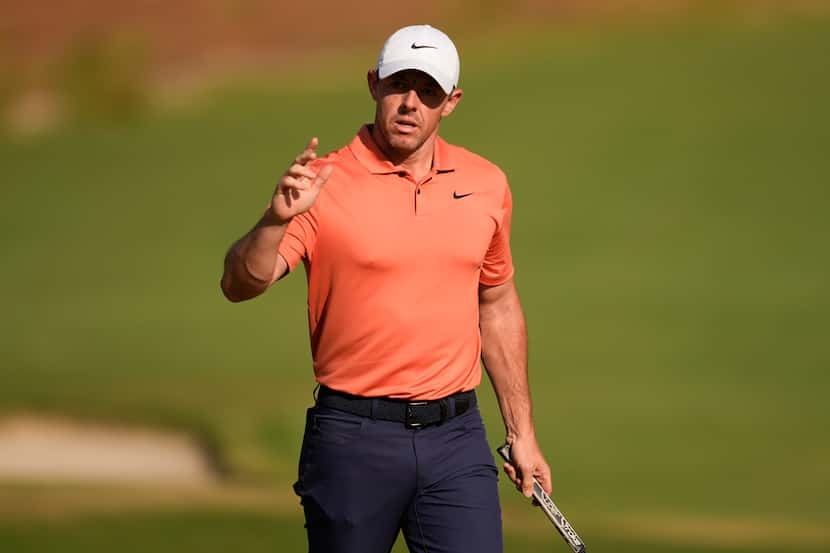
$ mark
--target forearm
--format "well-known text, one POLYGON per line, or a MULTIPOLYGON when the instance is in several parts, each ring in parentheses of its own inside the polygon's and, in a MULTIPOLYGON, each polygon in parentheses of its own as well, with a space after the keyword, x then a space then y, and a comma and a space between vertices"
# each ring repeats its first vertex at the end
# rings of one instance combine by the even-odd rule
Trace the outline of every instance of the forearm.
POLYGON ((259 295, 267 289, 271 282, 278 262, 278 249, 286 230, 288 222, 278 222, 269 209, 250 232, 234 243, 226 254, 221 287, 226 297, 231 301, 242 301, 259 295))
POLYGON ((483 291, 480 295, 480 329, 482 341, 482 358, 496 394, 506 429, 507 441, 511 443, 518 437, 535 437, 527 369, 527 332, 524 316, 515 286, 510 282, 501 290, 492 289, 483 291))
POLYGON ((293 217, 308 211, 316 200, 322 188, 334 171, 334 165, 325 165, 317 172, 308 165, 316 159, 317 137, 312 137, 302 154, 298 155, 280 179, 272 197, 270 206, 254 228, 234 244, 226 254, 221 285, 222 291, 230 301, 237 302, 252 298, 264 292, 276 278, 280 278, 288 269, 287 262, 278 254, 278 248, 293 217))

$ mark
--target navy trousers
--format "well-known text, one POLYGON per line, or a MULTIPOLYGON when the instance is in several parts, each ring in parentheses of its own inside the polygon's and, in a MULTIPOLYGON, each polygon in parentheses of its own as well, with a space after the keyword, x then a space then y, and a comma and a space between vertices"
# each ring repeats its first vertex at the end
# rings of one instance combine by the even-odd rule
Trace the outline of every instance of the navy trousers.
POLYGON ((401 423, 370 419, 319 405, 309 409, 299 464, 299 477, 294 487, 303 504, 310 553, 389 553, 400 530, 411 553, 502 553, 502 529, 497 487, 498 474, 478 409, 474 408, 443 423, 410 430, 401 423))

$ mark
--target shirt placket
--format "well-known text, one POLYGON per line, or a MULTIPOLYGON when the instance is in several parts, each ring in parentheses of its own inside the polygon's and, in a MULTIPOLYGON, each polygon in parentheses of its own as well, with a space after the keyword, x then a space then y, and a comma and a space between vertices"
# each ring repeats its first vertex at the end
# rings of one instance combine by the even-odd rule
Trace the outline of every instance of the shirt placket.
POLYGON ((435 173, 431 172, 423 179, 419 182, 415 180, 413 176, 406 170, 401 170, 396 173, 397 178, 405 180, 409 190, 409 196, 411 200, 412 212, 415 216, 421 216, 429 214, 429 209, 430 205, 429 198, 429 187, 424 186, 433 180, 435 173))
POLYGON ((414 199, 415 215, 420 216, 429 215, 431 212, 432 201, 431 194, 432 188, 431 184, 435 175, 431 171, 421 182, 416 183, 413 178, 414 188, 414 199))

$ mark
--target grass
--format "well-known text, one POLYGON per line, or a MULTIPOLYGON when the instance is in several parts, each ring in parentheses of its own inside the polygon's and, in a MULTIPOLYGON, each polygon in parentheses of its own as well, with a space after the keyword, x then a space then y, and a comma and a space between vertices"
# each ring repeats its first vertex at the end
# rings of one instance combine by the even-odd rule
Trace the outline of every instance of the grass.
MULTIPOLYGON (((553 465, 557 495, 574 523, 597 529, 589 543, 611 550, 698 551, 693 545, 618 541, 597 522, 621 513, 798 520, 826 528, 830 519, 830 436, 825 405, 830 353, 826 338, 830 310, 827 201, 830 178, 830 88, 828 20, 791 20, 772 25, 700 24, 645 30, 565 31, 547 28, 520 36, 496 36, 489 51, 469 40, 462 85, 467 95, 444 129, 446 137, 498 162, 511 178, 515 201, 513 248, 530 331, 533 388, 538 432, 553 465)), ((293 476, 303 417, 312 388, 305 320, 304 278, 296 275, 255 302, 226 304, 217 289, 222 257, 229 243, 254 223, 285 163, 313 132, 327 150, 346 142, 372 112, 360 78, 355 78, 297 90, 293 84, 225 89, 191 110, 158 113, 120 127, 81 125, 38 140, 0 142, 4 215, 0 220, 0 245, 5 253, 0 328, 0 410, 38 409, 195 429, 216 439, 239 480, 287 488, 293 476)), ((153 513, 52 524, 0 525, 0 544, 13 551, 99 548, 209 551, 227 542, 249 551, 303 543, 296 519, 233 513, 153 513)), ((480 390, 493 445, 501 441, 501 428, 489 384, 480 390)), ((511 551, 550 548, 547 534, 510 535, 511 551)), ((505 487, 505 503, 517 507, 519 499, 505 487)))
MULTIPOLYGON (((304 530, 296 520, 264 515, 244 514, 229 512, 207 513, 201 511, 157 514, 148 513, 125 517, 97 517, 69 523, 60 522, 47 525, 48 532, 44 532, 44 525, 16 525, 0 524, 0 542, 17 553, 31 553, 45 551, 118 551, 124 553, 149 551, 197 551, 206 553, 225 551, 231 548, 252 553, 271 551, 302 551, 305 546, 304 530)), ((700 550, 691 545, 671 545, 632 541, 614 542, 596 539, 592 544, 594 550, 624 553, 639 551, 663 551, 669 553, 693 553, 700 550)), ((559 537, 542 535, 533 537, 508 536, 505 547, 512 551, 538 552, 565 549, 564 544, 558 549, 553 545, 559 537)), ((741 548, 713 547, 706 550, 712 553, 741 552, 741 548)), ((404 552, 403 539, 399 537, 394 552, 404 552)), ((779 551, 783 549, 759 548, 758 553, 779 551)))
MULTIPOLYGON (((306 548, 304 530, 298 520, 271 515, 231 512, 174 511, 162 513, 139 513, 129 517, 101 516, 66 522, 10 524, 0 522, 0 542, 10 551, 17 553, 31 553, 47 551, 118 551, 122 553, 153 551, 197 551, 201 553, 222 552, 231 549, 252 553, 276 551, 302 551, 306 548)), ((696 553, 702 550, 694 545, 641 541, 628 539, 615 541, 599 538, 590 543, 593 550, 632 553, 639 551, 659 551, 667 553, 696 553)), ((509 551, 537 552, 566 551, 566 547, 551 530, 545 534, 505 536, 505 549, 509 551)), ((708 553, 735 553, 747 550, 739 547, 710 546, 705 549, 708 553)), ((761 547, 752 550, 758 553, 771 553, 775 551, 796 551, 796 548, 761 547)), ((407 551, 400 536, 393 551, 399 553, 407 551)))

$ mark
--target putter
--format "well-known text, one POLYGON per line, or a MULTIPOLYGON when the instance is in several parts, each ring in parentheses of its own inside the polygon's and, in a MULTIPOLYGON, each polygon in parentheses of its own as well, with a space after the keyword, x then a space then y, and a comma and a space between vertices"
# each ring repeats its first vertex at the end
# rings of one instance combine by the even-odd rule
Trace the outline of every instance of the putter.
MULTIPOLYGON (((539 483, 534 476, 533 481, 533 497, 556 528, 559 533, 570 547, 574 553, 586 553, 586 548, 584 543, 570 524, 539 483)), ((505 444, 497 449, 498 453, 502 456, 504 460, 512 465, 510 454, 510 444, 505 444)))

